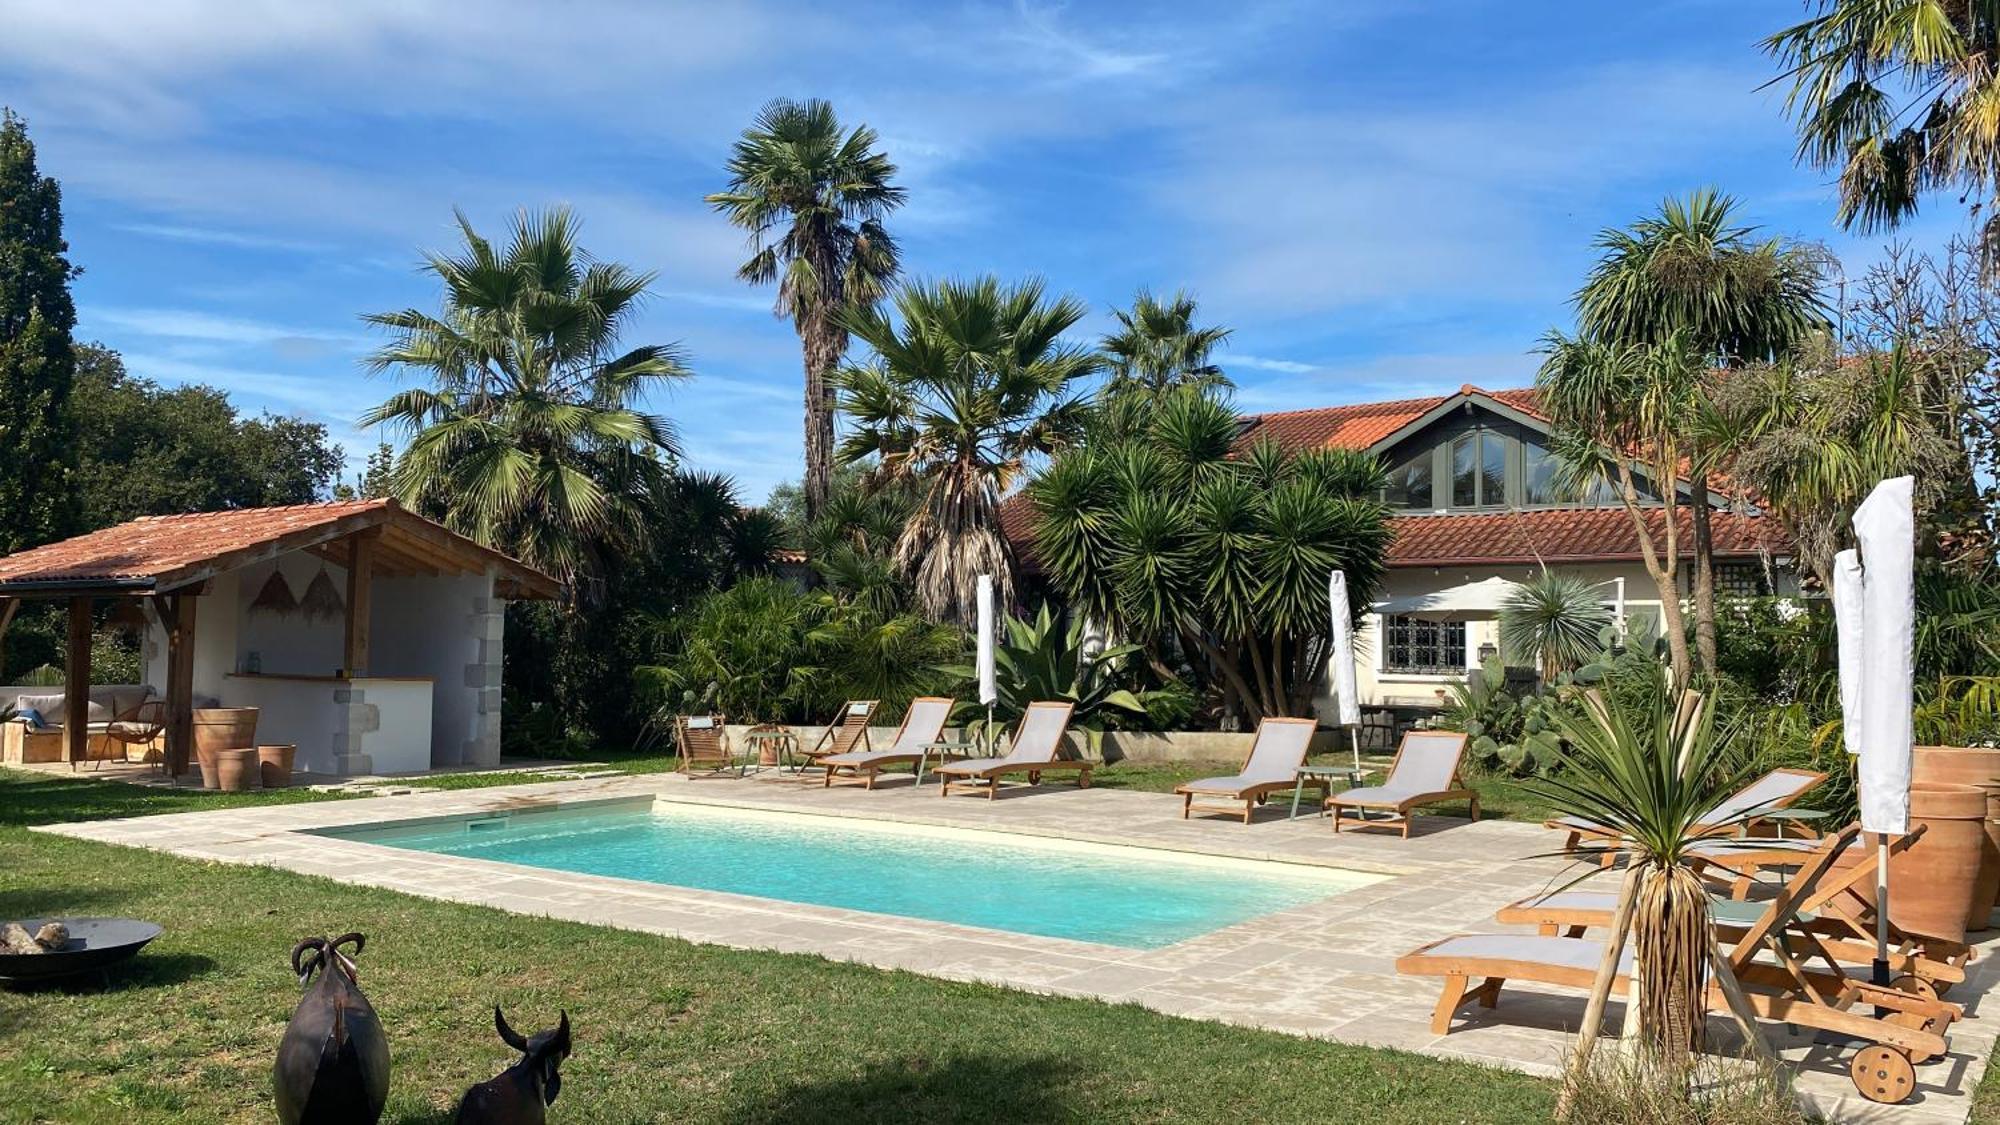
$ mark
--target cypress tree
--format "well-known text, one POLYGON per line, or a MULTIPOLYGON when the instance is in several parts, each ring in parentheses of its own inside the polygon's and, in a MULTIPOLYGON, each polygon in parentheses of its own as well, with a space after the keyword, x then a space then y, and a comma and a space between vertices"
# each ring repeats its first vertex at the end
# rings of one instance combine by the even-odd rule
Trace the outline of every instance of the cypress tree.
POLYGON ((68 283, 80 272, 68 262, 62 230, 60 185, 38 173, 35 150, 23 120, 7 109, 0 112, 0 553, 8 553, 57 538, 71 530, 70 477, 74 459, 70 406, 75 360, 72 337, 76 314, 68 283))

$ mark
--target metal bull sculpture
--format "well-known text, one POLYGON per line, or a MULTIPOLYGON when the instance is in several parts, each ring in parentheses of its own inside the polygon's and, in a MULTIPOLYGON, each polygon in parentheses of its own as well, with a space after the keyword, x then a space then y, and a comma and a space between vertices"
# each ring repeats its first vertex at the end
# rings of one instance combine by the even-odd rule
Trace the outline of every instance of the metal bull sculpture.
POLYGON ((521 1058, 493 1079, 469 1088, 461 1100, 454 1125, 545 1125, 547 1107, 555 1102, 561 1086, 560 1065, 571 1054, 571 1033, 566 1011, 562 1013, 558 1027, 524 1038, 508 1025, 500 1008, 495 1006, 495 1024, 501 1039, 523 1054, 521 1058))
POLYGON ((341 949, 351 944, 354 956, 360 953, 366 941, 360 933, 347 933, 331 940, 321 937, 304 939, 292 949, 291 963, 305 989, 279 1046, 274 1075, 275 1100, 281 1125, 371 1125, 380 1118, 388 1093, 390 1062, 387 1040, 378 1017, 356 984, 354 960, 341 949))

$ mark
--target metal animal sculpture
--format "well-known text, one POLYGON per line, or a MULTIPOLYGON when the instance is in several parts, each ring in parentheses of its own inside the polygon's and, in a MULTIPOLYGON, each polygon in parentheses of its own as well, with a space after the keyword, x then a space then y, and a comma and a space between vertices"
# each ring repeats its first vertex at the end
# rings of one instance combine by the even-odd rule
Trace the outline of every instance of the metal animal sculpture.
POLYGON ((356 983, 354 960, 341 949, 349 944, 357 957, 366 942, 360 933, 347 933, 331 940, 321 937, 304 939, 292 949, 291 964, 305 989, 280 1044, 274 1072, 275 1098, 281 1125, 373 1125, 382 1113, 389 1087, 390 1061, 387 1040, 378 1017, 356 983))
POLYGON ((571 1054, 571 1033, 566 1011, 562 1013, 558 1027, 524 1038, 509 1027, 499 1006, 495 1007, 495 1025, 502 1040, 522 1053, 522 1058, 493 1079, 469 1088, 461 1100, 455 1120, 456 1125, 545 1125, 547 1107, 557 1099, 561 1083, 559 1066, 571 1054))

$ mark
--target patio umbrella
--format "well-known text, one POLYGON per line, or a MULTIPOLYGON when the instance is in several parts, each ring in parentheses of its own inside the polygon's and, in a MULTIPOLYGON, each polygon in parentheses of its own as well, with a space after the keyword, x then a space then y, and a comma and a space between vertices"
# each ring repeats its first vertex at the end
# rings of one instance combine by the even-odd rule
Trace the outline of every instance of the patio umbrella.
POLYGON ((1354 757, 1354 768, 1358 772, 1360 768, 1358 733, 1360 718, 1354 659, 1349 596, 1344 572, 1335 569, 1329 576, 1329 605, 1331 621, 1332 655, 1332 679, 1337 698, 1338 717, 1341 724, 1349 728, 1354 757))
POLYGON ((987 725, 986 736, 990 745, 992 734, 993 707, 997 701, 997 684, 995 651, 994 588, 992 574, 982 574, 977 579, 976 640, 976 671, 980 703, 987 708, 987 725))
POLYGON ((1853 515, 1858 552, 1845 552, 1836 560, 1834 597, 1840 640, 1840 671, 1845 745, 1858 754, 1857 773, 1863 830, 1877 834, 1877 927, 1878 949, 1873 971, 1878 983, 1888 983, 1887 932, 1889 914, 1888 837, 1908 832, 1913 723, 1914 545, 1913 478, 1907 476, 1881 481, 1853 515))

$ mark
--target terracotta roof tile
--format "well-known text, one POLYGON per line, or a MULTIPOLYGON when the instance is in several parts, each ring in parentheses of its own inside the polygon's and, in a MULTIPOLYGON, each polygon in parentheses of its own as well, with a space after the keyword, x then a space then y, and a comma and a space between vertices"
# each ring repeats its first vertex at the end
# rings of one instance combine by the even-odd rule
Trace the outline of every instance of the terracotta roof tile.
MULTIPOLYGON (((1393 536, 1386 560, 1391 567, 1481 564, 1639 560, 1641 556, 1638 536, 1623 507, 1599 508, 1482 513, 1402 514, 1391 517, 1393 536)), ((1717 511, 1711 519, 1717 557, 1755 556, 1765 549, 1782 555, 1790 550, 1767 519, 1717 511)), ((1692 557, 1691 514, 1679 508, 1679 553, 1692 557)), ((1657 509, 1649 513, 1649 530, 1658 544, 1665 516, 1657 509)))
POLYGON ((275 507, 237 509, 146 517, 0 558, 0 589, 93 584, 145 588, 164 582, 163 589, 200 578, 199 569, 212 562, 224 569, 249 561, 239 555, 289 539, 300 547, 324 542, 311 533, 345 522, 338 534, 386 524, 385 534, 427 540, 468 569, 498 566, 513 588, 546 597, 559 587, 548 576, 412 513, 386 498, 275 507))
POLYGON ((1532 388, 1488 392, 1467 384, 1454 394, 1376 403, 1356 404, 1244 416, 1246 427, 1238 440, 1247 443, 1271 437, 1287 448, 1326 447, 1365 449, 1446 402, 1463 394, 1483 394, 1516 409, 1541 418, 1532 388))

